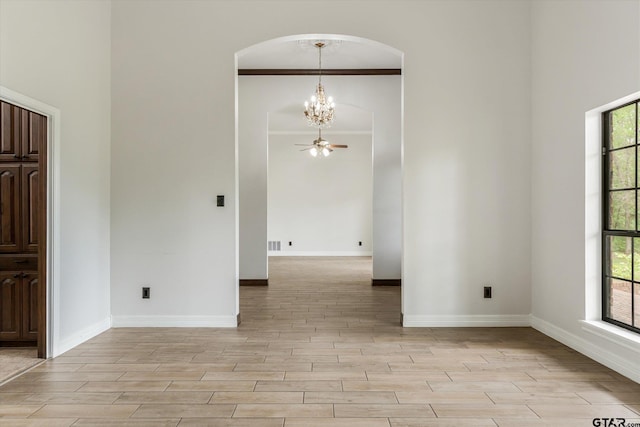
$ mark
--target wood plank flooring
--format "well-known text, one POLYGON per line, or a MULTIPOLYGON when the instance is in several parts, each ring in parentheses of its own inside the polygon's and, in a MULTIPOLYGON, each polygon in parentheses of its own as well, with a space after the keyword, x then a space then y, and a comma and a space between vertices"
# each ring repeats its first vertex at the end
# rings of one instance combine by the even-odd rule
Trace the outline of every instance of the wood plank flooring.
POLYGON ((396 287, 370 287, 370 258, 271 258, 270 263, 270 286, 241 288, 242 325, 236 329, 177 328, 114 328, 0 387, 0 426, 228 426, 309 427, 526 426, 591 426, 593 418, 625 417, 628 423, 640 423, 640 386, 530 328, 400 328, 400 289, 396 287))

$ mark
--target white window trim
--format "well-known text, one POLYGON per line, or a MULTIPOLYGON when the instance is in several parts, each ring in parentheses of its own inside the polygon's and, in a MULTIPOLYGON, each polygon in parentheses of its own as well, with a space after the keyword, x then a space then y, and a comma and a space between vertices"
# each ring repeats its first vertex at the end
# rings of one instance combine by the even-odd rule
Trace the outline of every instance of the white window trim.
POLYGON ((640 95, 639 91, 589 111, 585 113, 585 318, 582 324, 583 329, 598 336, 635 351, 640 351, 640 334, 628 330, 606 322, 602 321, 602 231, 602 113, 638 99, 640 95))

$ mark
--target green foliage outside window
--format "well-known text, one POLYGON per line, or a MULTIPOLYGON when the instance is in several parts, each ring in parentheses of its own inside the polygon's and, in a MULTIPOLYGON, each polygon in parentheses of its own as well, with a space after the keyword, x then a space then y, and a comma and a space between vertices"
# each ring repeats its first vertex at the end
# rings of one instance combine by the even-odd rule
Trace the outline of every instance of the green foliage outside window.
MULTIPOLYGON (((609 228, 617 230, 636 230, 636 203, 637 193, 635 189, 636 185, 636 163, 638 154, 635 146, 636 142, 636 104, 632 104, 626 107, 610 112, 610 149, 625 147, 630 147, 609 152, 609 189, 613 190, 624 189, 631 189, 626 191, 614 191, 609 194, 609 228)), ((630 252, 630 246, 627 251, 630 252)))

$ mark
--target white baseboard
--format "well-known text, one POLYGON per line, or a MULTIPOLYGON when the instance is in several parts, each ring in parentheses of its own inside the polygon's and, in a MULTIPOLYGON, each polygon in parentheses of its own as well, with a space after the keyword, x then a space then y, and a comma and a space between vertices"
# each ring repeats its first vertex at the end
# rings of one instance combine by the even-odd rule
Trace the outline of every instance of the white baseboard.
POLYGON ((532 316, 531 319, 531 326, 535 329, 552 338, 566 345, 592 359, 627 377, 636 382, 640 383, 640 364, 620 357, 612 351, 597 345, 552 324, 542 319, 532 316))
POLYGON ((362 257, 368 256, 372 256, 372 251, 288 251, 268 251, 268 256, 272 256, 276 257, 281 256, 316 256, 337 257, 363 256, 362 257))
POLYGON ((237 319, 236 315, 224 316, 188 315, 125 315, 123 316, 112 316, 112 325, 114 328, 127 327, 222 327, 237 327, 237 319))
POLYGON ((71 335, 71 336, 53 343, 52 357, 56 357, 66 352, 92 338, 111 328, 111 318, 107 318, 81 330, 71 335))
POLYGON ((409 315, 405 314, 403 318, 403 326, 406 327, 525 327, 530 326, 530 315, 409 315))

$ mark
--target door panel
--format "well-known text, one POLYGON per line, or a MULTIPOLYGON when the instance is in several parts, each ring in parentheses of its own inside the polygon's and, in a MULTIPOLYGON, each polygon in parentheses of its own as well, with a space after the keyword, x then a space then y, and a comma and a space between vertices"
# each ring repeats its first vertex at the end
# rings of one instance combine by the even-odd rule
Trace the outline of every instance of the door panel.
POLYGON ((0 165, 0 252, 6 253, 9 252, 18 253, 21 249, 20 216, 20 166, 16 165, 0 165))
POLYGON ((20 128, 19 141, 20 161, 24 160, 23 157, 26 154, 30 144, 30 133, 31 135, 30 126, 30 111, 23 109, 19 109, 20 119, 20 128))
POLYGON ((0 161, 16 161, 20 159, 20 133, 21 128, 20 124, 21 118, 21 109, 18 107, 5 102, 0 102, 0 161))
POLYGON ((21 211, 22 245, 22 251, 28 253, 37 253, 38 249, 39 209, 40 209, 39 202, 39 170, 37 165, 32 165, 26 164, 22 169, 21 191, 22 195, 21 211))
POLYGON ((36 341, 38 337, 38 275, 36 272, 22 274, 22 331, 21 338, 30 341, 36 341))
POLYGON ((29 129, 28 138, 23 138, 21 150, 23 161, 32 161, 37 162, 39 157, 39 151, 41 146, 44 146, 44 141, 46 138, 46 117, 36 113, 28 112, 29 129))
POLYGON ((5 340, 19 340, 21 335, 20 312, 22 308, 20 286, 19 288, 20 279, 14 278, 15 272, 2 272, 0 275, 0 339, 5 340))

